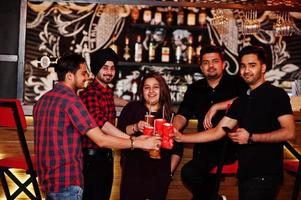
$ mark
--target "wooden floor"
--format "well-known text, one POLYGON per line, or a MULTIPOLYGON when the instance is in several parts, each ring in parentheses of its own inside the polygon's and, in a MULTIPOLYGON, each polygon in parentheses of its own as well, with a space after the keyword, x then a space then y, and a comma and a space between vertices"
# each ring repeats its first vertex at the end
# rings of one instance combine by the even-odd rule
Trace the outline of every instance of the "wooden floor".
MULTIPOLYGON (((192 151, 192 147, 188 145, 185 149, 183 159, 175 174, 174 179, 171 183, 168 193, 167 200, 187 200, 191 199, 191 195, 189 191, 184 187, 180 179, 179 173, 181 168, 187 161, 191 159, 192 151)), ((10 130, 4 129, 0 129, 0 158, 9 155, 16 155, 21 152, 16 135, 10 130)), ((221 184, 220 193, 226 195, 228 200, 238 200, 237 183, 237 179, 234 177, 226 177, 221 184)), ((282 186, 279 194, 277 200, 289 200, 291 195, 294 179, 291 175, 285 173, 284 182, 282 186)), ((119 194, 120 175, 119 162, 119 151, 115 151, 115 174, 112 193, 111 200, 118 200, 119 194)), ((26 132, 26 136, 30 150, 33 154, 33 128, 30 126, 26 132)), ((1 184, 0 186, 0 199, 5 199, 1 184)), ((16 171, 19 175, 19 176, 24 178, 23 172, 16 171)), ((24 194, 17 199, 27 199, 24 194)), ((292 157, 286 153, 286 158, 289 159, 292 157)), ((14 190, 14 186, 10 184, 10 189, 14 190)), ((301 200, 301 193, 300 195, 300 200, 301 200)))

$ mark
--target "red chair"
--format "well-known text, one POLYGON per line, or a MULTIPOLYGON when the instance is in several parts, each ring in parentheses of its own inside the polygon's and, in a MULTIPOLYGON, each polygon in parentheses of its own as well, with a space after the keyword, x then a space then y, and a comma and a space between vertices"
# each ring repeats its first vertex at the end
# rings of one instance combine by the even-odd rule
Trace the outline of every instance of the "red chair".
MULTIPOLYGON (((235 175, 237 174, 238 166, 238 160, 234 161, 236 162, 230 164, 226 164, 222 166, 221 174, 224 175, 235 175)), ((216 166, 209 172, 212 173, 217 173, 218 167, 216 166)))
POLYGON ((23 154, 19 156, 9 157, 4 158, 0 160, 0 176, 3 188, 5 195, 8 200, 17 198, 23 191, 30 199, 41 199, 41 195, 36 178, 36 174, 30 153, 27 145, 25 136, 24 131, 27 127, 25 118, 23 110, 20 101, 15 99, 0 99, 0 127, 8 128, 16 130, 19 139, 23 154), (13 173, 10 169, 20 169, 24 170, 30 176, 26 181, 22 183, 13 173), (10 178, 18 187, 15 192, 10 192, 6 178, 6 176, 10 178), (34 194, 26 188, 31 184, 32 184, 34 190, 34 194))
POLYGON ((295 179, 294 188, 292 194, 291 200, 297 200, 298 198, 300 186, 301 178, 301 166, 300 162, 301 156, 292 145, 288 142, 287 143, 286 141, 285 146, 294 156, 297 160, 285 160, 284 163, 284 169, 295 176, 296 177, 295 179))

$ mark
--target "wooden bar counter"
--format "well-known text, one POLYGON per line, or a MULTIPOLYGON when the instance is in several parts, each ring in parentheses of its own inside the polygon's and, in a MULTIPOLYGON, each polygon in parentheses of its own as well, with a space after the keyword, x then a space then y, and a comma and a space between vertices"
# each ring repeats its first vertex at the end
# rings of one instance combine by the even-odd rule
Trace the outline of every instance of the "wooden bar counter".
MULTIPOLYGON (((192 155, 192 149, 193 145, 189 144, 186 144, 182 161, 176 171, 170 186, 167 199, 170 200, 187 200, 192 198, 191 194, 183 185, 181 181, 180 174, 180 170, 185 163, 191 159, 192 155)), ((0 129, 0 158, 1 158, 7 155, 14 155, 18 154, 21 150, 18 143, 17 135, 13 131, 6 129, 0 129)), ((225 177, 221 184, 220 193, 226 195, 228 200, 238 200, 237 179, 233 176, 229 177, 225 177)), ((111 200, 119 200, 120 171, 120 167, 119 163, 120 157, 120 151, 114 151, 115 155, 114 179, 111 200)), ((290 199, 293 186, 294 182, 294 177, 286 172, 284 174, 284 181, 279 194, 277 200, 286 200, 290 199)), ((301 150, 301 112, 294 112, 295 119, 296 123, 296 132, 297 134, 295 139, 291 141, 294 147, 301 150)), ((29 146, 31 153, 33 153, 33 136, 32 117, 27 117, 28 127, 26 133, 27 142, 29 146)), ((197 124, 196 120, 191 120, 184 132, 195 132, 197 124)), ((3 192, 2 185, 0 185, 0 199, 6 199, 3 192)), ((293 159, 292 155, 290 155, 286 150, 285 155, 285 159, 293 159)), ((26 199, 25 195, 21 195, 19 199, 26 199)), ((10 189, 14 189, 14 185, 10 185, 10 189)))

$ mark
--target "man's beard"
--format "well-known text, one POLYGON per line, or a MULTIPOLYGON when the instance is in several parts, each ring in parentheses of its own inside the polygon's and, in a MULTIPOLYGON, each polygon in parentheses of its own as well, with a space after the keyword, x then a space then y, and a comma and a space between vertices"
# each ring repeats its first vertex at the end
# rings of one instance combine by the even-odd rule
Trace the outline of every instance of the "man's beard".
POLYGON ((216 72, 215 74, 209 75, 208 74, 206 78, 210 80, 215 80, 220 78, 222 76, 219 76, 216 72))
POLYGON ((97 77, 99 81, 100 81, 105 84, 108 84, 112 82, 113 80, 113 76, 104 76, 102 77, 97 77), (109 78, 106 78, 107 77, 109 78))

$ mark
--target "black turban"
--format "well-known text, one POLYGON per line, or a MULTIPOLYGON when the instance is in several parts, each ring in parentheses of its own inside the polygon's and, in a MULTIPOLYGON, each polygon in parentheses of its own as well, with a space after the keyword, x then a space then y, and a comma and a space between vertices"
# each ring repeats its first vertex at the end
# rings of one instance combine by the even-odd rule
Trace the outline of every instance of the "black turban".
POLYGON ((111 48, 107 48, 105 49, 101 49, 94 52, 90 54, 90 64, 91 72, 96 76, 99 71, 107 61, 112 61, 116 68, 118 61, 118 56, 111 48))

